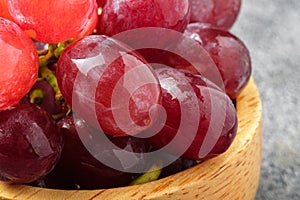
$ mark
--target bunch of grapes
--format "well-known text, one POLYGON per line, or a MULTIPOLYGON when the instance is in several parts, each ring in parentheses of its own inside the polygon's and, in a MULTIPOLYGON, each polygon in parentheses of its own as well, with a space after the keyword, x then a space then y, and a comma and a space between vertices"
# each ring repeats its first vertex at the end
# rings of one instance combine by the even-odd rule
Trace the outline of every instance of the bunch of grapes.
POLYGON ((49 188, 72 189, 110 188, 143 183, 173 174, 225 152, 229 148, 235 137, 238 125, 236 112, 233 102, 247 83, 251 74, 251 63, 248 49, 241 40, 229 32, 239 13, 241 0, 220 1, 216 0, 81 0, 66 1, 57 0, 0 0, 0 105, 0 180, 49 188))

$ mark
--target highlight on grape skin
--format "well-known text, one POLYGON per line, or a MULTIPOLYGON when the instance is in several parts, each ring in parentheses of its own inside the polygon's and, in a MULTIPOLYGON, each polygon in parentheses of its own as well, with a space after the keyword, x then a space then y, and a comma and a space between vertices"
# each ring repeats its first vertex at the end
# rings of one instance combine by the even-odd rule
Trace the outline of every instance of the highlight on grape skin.
POLYGON ((1 62, 0 67, 0 86, 1 84, 0 93, 0 110, 6 109, 18 103, 22 97, 26 95, 29 91, 35 82, 38 76, 38 58, 36 50, 34 45, 30 38, 14 23, 8 20, 4 19, 0 17, 0 58, 1 62))
POLYGON ((56 0, 46 0, 42 1, 38 0, 8 0, 9 11, 13 18, 28 35, 34 39, 47 43, 56 43, 65 41, 71 39, 76 39, 91 34, 96 26, 98 19, 98 13, 97 15, 98 6, 95 0, 78 0, 74 1, 56 0))

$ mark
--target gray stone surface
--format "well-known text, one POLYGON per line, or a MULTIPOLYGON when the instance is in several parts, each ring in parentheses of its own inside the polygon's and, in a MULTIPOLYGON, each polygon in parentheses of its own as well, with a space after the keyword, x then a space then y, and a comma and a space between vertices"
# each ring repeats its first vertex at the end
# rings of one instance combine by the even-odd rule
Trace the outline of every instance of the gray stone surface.
POLYGON ((256 196, 256 200, 300 200, 300 0, 243 0, 243 5, 238 20, 231 31, 233 33, 243 40, 251 52, 253 68, 253 76, 257 83, 260 91, 263 105, 263 157, 262 170, 259 188, 256 196))

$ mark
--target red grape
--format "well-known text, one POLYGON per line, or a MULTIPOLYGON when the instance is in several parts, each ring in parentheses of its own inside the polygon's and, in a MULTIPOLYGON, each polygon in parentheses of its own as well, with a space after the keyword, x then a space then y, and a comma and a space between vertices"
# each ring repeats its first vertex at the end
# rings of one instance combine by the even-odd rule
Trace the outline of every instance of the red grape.
POLYGON ((198 23, 193 23, 188 25, 186 32, 187 35, 198 34, 200 39, 201 45, 207 50, 214 61, 219 70, 223 80, 226 92, 230 97, 232 99, 236 98, 237 96, 245 86, 250 78, 251 72, 251 61, 248 49, 242 41, 238 38, 229 32, 215 29, 207 28, 203 28, 202 24, 198 23))
POLYGON ((0 93, 0 111, 18 103, 23 96, 25 96, 35 82, 38 76, 38 58, 35 46, 29 37, 14 23, 8 20, 4 19, 0 17, 0 58, 1 62, 0 73, 0 86, 1 84, 0 93))
POLYGON ((105 133, 118 136, 134 135, 146 129, 153 124, 157 113, 155 107, 161 100, 161 91, 158 80, 151 68, 145 63, 144 59, 136 54, 125 52, 132 52, 132 50, 126 47, 119 42, 105 36, 96 35, 89 36, 68 46, 62 54, 57 65, 57 79, 62 93, 66 100, 78 114, 82 116, 86 121, 96 127, 100 125, 105 133), (95 119, 94 114, 96 115, 97 119, 95 119))
MULTIPOLYGON (((61 160, 56 169, 57 175, 67 174, 59 179, 69 179, 63 181, 66 182, 77 184, 81 189, 89 189, 117 187, 128 185, 136 175, 135 173, 128 173, 124 171, 120 171, 107 166, 102 163, 92 156, 82 143, 78 134, 83 134, 83 137, 87 137, 92 138, 91 143, 89 146, 97 151, 97 155, 105 156, 105 159, 114 160, 118 162, 122 160, 116 152, 115 154, 116 149, 109 147, 101 141, 95 140, 94 136, 101 133, 97 130, 90 127, 88 125, 83 119, 76 117, 76 119, 71 116, 61 120, 58 124, 65 139, 65 145, 63 151, 61 160), (76 132, 80 129, 80 133, 76 132)), ((109 137, 110 141, 125 151, 127 150, 138 153, 142 153, 146 151, 146 146, 144 140, 131 137, 109 137)), ((146 166, 145 160, 140 160, 136 163, 131 165, 130 168, 134 169, 137 165, 141 167, 146 166)), ((56 185, 52 185, 53 188, 56 185)))
POLYGON ((170 144, 170 153, 176 153, 180 152, 185 153, 181 156, 184 158, 197 160, 207 158, 222 153, 228 149, 236 134, 237 128, 237 118, 235 109, 229 97, 219 89, 217 89, 206 84, 206 80, 199 75, 194 75, 187 71, 178 70, 173 68, 163 68, 155 70, 159 78, 163 91, 163 105, 167 114, 167 120, 162 130, 157 134, 149 139, 150 143, 156 148, 160 148, 170 144))
POLYGON ((74 1, 56 0, 46 0, 42 1, 38 0, 8 0, 8 4, 10 12, 13 18, 28 35, 37 40, 47 43, 56 43, 65 41, 69 39, 82 37, 92 33, 97 23, 98 16, 97 11, 98 7, 95 0, 78 0, 74 1))
POLYGON ((200 22, 209 24, 211 27, 215 27, 221 29, 228 30, 234 23, 235 22, 241 7, 241 0, 191 0, 192 9, 191 14, 191 22, 200 22))
POLYGON ((97 30, 99 34, 103 34, 111 36, 124 31, 144 27, 158 27, 167 28, 183 32, 189 22, 190 18, 190 0, 159 0, 155 1, 151 0, 125 0, 119 1, 111 0, 107 0, 107 2, 103 8, 102 14, 99 20, 97 30))
POLYGON ((55 124, 47 113, 47 112, 32 104, 17 104, 17 105, 0 112, 0 175, 6 179, 18 183, 29 183, 49 173, 53 169, 61 154, 62 144, 62 138, 55 124))

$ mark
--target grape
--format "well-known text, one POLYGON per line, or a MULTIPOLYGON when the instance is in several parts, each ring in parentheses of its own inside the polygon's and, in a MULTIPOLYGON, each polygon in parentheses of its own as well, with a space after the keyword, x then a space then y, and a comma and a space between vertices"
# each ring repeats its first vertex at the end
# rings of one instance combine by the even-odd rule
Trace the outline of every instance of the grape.
POLYGON ((16 24, 8 20, 4 19, 0 17, 0 58, 1 62, 0 73, 0 86, 1 84, 0 93, 0 110, 3 110, 18 103, 23 96, 25 96, 35 82, 38 76, 38 58, 35 47, 33 43, 16 24))
POLYGON ((162 87, 163 100, 162 104, 166 111, 167 115, 166 123, 161 131, 149 139, 150 144, 157 148, 161 148, 170 143, 172 145, 170 153, 185 152, 181 157, 188 159, 204 159, 222 153, 227 150, 236 135, 237 127, 237 118, 235 109, 229 97, 219 89, 209 86, 200 75, 194 75, 187 71, 170 68, 155 69, 162 87), (176 141, 174 137, 176 134, 176 141))
POLYGON ((60 157, 63 141, 61 136, 55 124, 46 112, 32 104, 17 104, 17 105, 0 112, 0 177, 4 177, 4 181, 7 180, 18 183, 29 183, 49 173, 54 167, 60 157))
MULTIPOLYGON (((93 134, 101 134, 100 132, 92 128, 82 119, 76 117, 76 119, 71 116, 69 116, 62 119, 58 124, 65 138, 65 144, 61 160, 56 169, 59 173, 57 174, 66 174, 62 179, 67 179, 77 185, 82 189, 89 189, 117 187, 128 185, 137 175, 137 174, 120 171, 111 168, 103 164, 91 155, 81 141, 76 130, 80 129, 83 133, 84 137, 89 137, 93 138, 93 134)), ((141 153, 145 152, 148 147, 143 139, 141 139, 130 137, 109 137, 112 143, 123 149, 131 149, 132 152, 141 153)), ((92 139, 90 148, 96 148, 99 155, 105 156, 106 159, 121 161, 118 160, 120 155, 116 154, 114 149, 108 147, 100 141, 96 141, 92 139)), ((130 167, 135 169, 136 165, 147 166, 143 159, 140 161, 130 167)))
POLYGON ((188 25, 186 32, 186 34, 191 36, 196 34, 200 36, 201 43, 203 47, 207 50, 218 68, 223 80, 226 92, 230 97, 232 99, 236 98, 237 96, 246 85, 251 75, 251 61, 248 49, 242 41, 238 38, 229 32, 215 29, 207 28, 203 28, 203 25, 199 23, 193 23, 188 25))
POLYGON ((95 127, 99 124, 105 133, 117 136, 121 136, 134 135, 148 128, 154 124, 158 112, 155 106, 161 103, 161 90, 157 78, 152 70, 141 57, 136 54, 125 53, 133 51, 117 41, 105 36, 95 35, 89 36, 68 46, 62 54, 57 65, 57 80, 62 93, 66 100, 78 114, 95 127), (96 122, 91 113, 95 113, 98 117, 96 122))
POLYGON ((221 29, 227 30, 233 25, 237 18, 241 5, 241 0, 191 0, 191 5, 192 9, 191 14, 191 22, 199 22, 208 24, 209 26, 221 29))
POLYGON ((11 21, 13 21, 13 19, 10 14, 8 9, 7 0, 0 0, 0 17, 6 18, 7 19, 11 21))
POLYGON ((149 0, 124 0, 122 1, 108 0, 104 7, 98 23, 97 31, 99 34, 103 34, 111 36, 124 31, 144 27, 159 27, 171 29, 183 32, 187 25, 189 21, 190 17, 190 0, 175 0, 169 1, 161 0, 157 1, 149 0))
POLYGON ((47 0, 43 1, 35 0, 8 0, 9 11, 14 19, 26 33, 35 39, 47 43, 56 43, 65 41, 74 38, 79 38, 91 34, 96 26, 98 17, 97 11, 98 7, 95 0, 78 0, 74 1, 56 0, 47 0))

